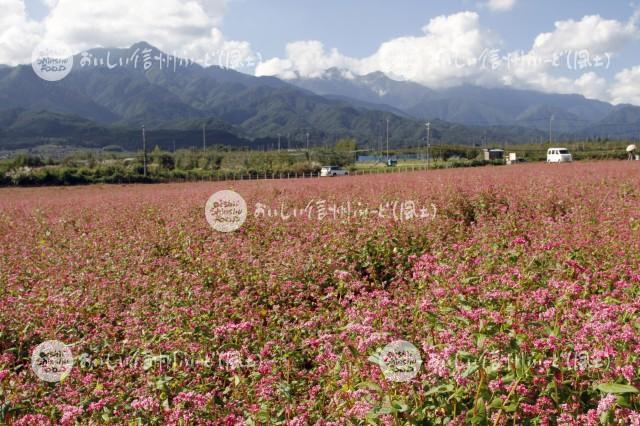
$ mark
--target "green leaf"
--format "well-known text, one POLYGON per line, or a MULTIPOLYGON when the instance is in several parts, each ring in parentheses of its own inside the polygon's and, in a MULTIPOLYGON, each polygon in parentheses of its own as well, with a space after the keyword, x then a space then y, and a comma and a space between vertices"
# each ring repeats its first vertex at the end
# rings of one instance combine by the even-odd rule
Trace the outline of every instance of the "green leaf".
POLYGON ((508 413, 512 413, 516 411, 518 407, 518 403, 513 403, 504 407, 504 411, 508 413))
POLYGON ((454 386, 450 384, 446 385, 442 385, 431 388, 430 390, 426 392, 425 396, 427 396, 435 394, 450 393, 454 390, 454 386))
POLYGON ((366 382, 362 382, 357 385, 357 388, 362 389, 366 389, 373 390, 378 392, 382 392, 382 388, 376 383, 369 381, 364 381, 366 382))
POLYGON ((405 401, 396 399, 391 402, 391 405, 396 412, 401 413, 405 412, 409 410, 409 406, 408 405, 405 401))
POLYGON ((601 384, 596 387, 596 389, 604 393, 615 394, 636 393, 640 393, 640 391, 635 387, 631 385, 620 384, 614 383, 604 383, 606 384, 601 384))
POLYGON ((489 408, 496 409, 501 409, 503 406, 503 402, 501 398, 495 397, 491 402, 489 405, 489 408))
POLYGON ((479 368, 477 364, 478 363, 473 362, 475 363, 471 363, 465 371, 462 376, 464 378, 466 378, 470 376, 476 372, 479 368))

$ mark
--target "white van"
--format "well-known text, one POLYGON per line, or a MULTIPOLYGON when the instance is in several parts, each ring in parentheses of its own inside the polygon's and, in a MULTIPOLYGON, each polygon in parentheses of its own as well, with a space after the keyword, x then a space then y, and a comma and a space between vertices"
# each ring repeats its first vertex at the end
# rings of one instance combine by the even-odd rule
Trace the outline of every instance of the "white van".
POLYGON ((570 152, 565 148, 549 148, 547 152, 547 163, 557 163, 572 162, 572 156, 570 152))
POLYGON ((346 170, 341 167, 335 166, 326 166, 321 168, 321 176, 324 177, 345 176, 349 174, 346 170))

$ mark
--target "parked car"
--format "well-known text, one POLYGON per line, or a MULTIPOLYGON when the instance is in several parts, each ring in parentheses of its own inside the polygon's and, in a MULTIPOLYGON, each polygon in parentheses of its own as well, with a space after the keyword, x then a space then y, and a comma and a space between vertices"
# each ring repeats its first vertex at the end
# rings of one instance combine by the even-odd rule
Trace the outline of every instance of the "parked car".
POLYGON ((345 176, 349 174, 348 173, 344 168, 337 166, 326 166, 321 168, 321 176, 324 177, 345 176))
POLYGON ((572 154, 565 148, 549 148, 547 152, 547 163, 556 163, 573 162, 572 154))

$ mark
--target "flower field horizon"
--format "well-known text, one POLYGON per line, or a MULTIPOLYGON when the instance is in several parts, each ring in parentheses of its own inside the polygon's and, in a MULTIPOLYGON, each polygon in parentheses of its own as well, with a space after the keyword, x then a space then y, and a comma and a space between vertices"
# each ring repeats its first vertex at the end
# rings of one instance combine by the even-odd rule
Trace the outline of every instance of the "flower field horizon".
POLYGON ((640 425, 640 169, 635 162, 606 161, 556 165, 538 164, 320 179, 174 184, 0 189, 0 423, 13 425, 96 424, 151 425, 516 425, 640 425), (204 208, 211 194, 232 189, 245 200, 249 211, 243 225, 235 232, 217 232, 208 225, 204 208), (73 368, 57 383, 41 380, 32 369, 32 356, 37 345, 52 340, 65 343, 73 354, 73 368), (419 357, 414 373, 396 381, 384 372, 386 346, 399 341, 410 343, 408 354, 419 357))

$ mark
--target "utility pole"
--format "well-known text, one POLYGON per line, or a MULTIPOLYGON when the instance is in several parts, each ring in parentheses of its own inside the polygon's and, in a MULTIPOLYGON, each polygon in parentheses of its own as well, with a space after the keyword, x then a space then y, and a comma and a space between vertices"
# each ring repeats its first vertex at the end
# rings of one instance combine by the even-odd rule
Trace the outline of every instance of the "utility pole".
POLYGON ((202 127, 203 135, 203 152, 206 153, 206 124, 203 124, 203 129, 202 127))
POLYGON ((278 138, 278 152, 280 152, 281 146, 281 136, 279 133, 278 138))
POLYGON ((430 129, 431 123, 429 122, 426 123, 427 131, 427 170, 429 170, 430 154, 430 129))
POLYGON ((552 122, 555 118, 553 113, 550 117, 549 124, 549 146, 553 145, 552 144, 552 122))
POLYGON ((307 151, 308 153, 309 149, 309 139, 310 135, 308 131, 306 134, 307 151))
POLYGON ((376 161, 377 163, 382 156, 382 125, 378 123, 377 129, 378 149, 376 161))
POLYGON ((389 163, 389 123, 389 119, 387 119, 386 122, 386 136, 387 154, 387 166, 389 163))
POLYGON ((142 133, 143 153, 143 174, 146 178, 147 174, 147 168, 146 147, 146 138, 145 127, 146 126, 142 125, 142 133))

